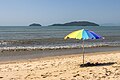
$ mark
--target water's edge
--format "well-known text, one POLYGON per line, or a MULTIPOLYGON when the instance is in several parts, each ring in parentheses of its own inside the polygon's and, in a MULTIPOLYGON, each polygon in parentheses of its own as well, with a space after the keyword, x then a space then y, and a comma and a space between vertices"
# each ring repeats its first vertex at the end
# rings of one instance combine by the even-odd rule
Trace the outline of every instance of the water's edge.
MULTIPOLYGON (((20 60, 24 60, 31 59, 40 58, 54 56, 68 55, 73 54, 82 54, 82 48, 78 49, 65 49, 51 50, 38 50, 24 51, 6 51, 0 52, 0 61, 7 61, 20 60)), ((119 51, 120 47, 95 47, 91 48, 85 48, 85 54, 89 53, 100 52, 115 51, 119 51)))

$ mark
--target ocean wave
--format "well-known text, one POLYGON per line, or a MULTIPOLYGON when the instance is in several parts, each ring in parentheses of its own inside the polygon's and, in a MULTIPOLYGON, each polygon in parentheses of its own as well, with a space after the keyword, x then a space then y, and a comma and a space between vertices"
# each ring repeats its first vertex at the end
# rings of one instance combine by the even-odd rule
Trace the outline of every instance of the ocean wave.
MULTIPOLYGON (((25 50, 29 50, 27 51, 32 50, 50 50, 63 49, 69 49, 82 48, 83 45, 81 44, 75 44, 73 45, 60 45, 62 46, 58 45, 60 46, 54 45, 40 46, 19 46, 5 47, 0 47, 0 50, 3 51, 12 51, 25 50)), ((96 47, 100 47, 107 46, 109 45, 105 44, 99 43, 101 44, 90 44, 92 45, 85 44, 84 46, 85 48, 96 47)))
POLYGON ((114 42, 106 42, 106 44, 108 44, 110 46, 120 46, 120 41, 116 41, 114 42))
MULTIPOLYGON (((47 39, 31 40, 8 40, 10 41, 6 40, 7 41, 3 40, 5 41, 1 40, 0 43, 0 51, 12 51, 27 50, 49 50, 64 49, 71 49, 78 48, 82 48, 83 44, 82 46, 82 41, 76 40, 67 40, 66 42, 66 40, 54 38, 55 39, 47 39)), ((87 48, 94 47, 98 47, 113 46, 120 46, 120 41, 106 41, 100 40, 102 41, 95 40, 97 41, 92 40, 94 41, 85 41, 84 47, 87 48)))

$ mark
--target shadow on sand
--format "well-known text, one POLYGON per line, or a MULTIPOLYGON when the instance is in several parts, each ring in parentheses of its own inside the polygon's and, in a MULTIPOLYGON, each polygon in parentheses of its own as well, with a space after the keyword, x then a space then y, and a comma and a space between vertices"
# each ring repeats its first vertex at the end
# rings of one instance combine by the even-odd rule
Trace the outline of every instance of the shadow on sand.
POLYGON ((101 63, 97 63, 99 62, 93 63, 88 62, 85 64, 81 64, 80 67, 87 67, 100 66, 107 66, 115 64, 117 62, 113 62, 101 63))

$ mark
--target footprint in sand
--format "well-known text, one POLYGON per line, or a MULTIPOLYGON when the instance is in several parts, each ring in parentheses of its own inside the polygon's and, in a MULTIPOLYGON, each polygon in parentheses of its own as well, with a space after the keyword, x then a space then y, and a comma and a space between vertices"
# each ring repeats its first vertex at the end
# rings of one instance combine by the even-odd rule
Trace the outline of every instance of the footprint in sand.
POLYGON ((66 80, 66 78, 62 77, 61 76, 60 80, 66 80))
POLYGON ((3 77, 0 77, 1 80, 3 77))
POLYGON ((46 78, 52 76, 51 73, 48 72, 44 74, 41 74, 42 79, 43 78, 46 78))
POLYGON ((80 74, 76 74, 72 77, 76 77, 81 75, 80 74))
POLYGON ((46 63, 44 64, 41 65, 43 66, 48 65, 46 63))
POLYGON ((41 77, 38 77, 34 74, 29 74, 23 79, 27 80, 25 79, 39 79, 41 77))
POLYGON ((74 74, 75 74, 79 72, 80 71, 76 71, 76 72, 71 73, 74 74))

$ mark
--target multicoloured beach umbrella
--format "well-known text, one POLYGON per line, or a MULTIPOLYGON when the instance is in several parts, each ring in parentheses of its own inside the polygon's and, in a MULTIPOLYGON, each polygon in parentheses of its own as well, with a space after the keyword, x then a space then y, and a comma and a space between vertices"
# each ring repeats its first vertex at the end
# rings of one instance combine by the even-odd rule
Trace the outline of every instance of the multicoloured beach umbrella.
POLYGON ((63 39, 71 38, 80 39, 80 40, 93 39, 98 39, 102 38, 102 37, 94 32, 89 30, 81 29, 82 30, 78 30, 71 33, 64 37, 66 38, 63 39))
POLYGON ((89 30, 82 29, 80 30, 74 31, 69 34, 63 38, 66 39, 70 38, 83 40, 83 66, 84 64, 84 40, 91 39, 103 39, 103 37, 99 35, 94 32, 89 30))

